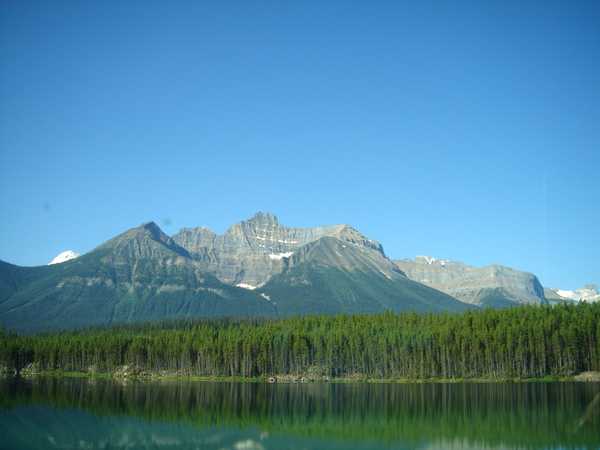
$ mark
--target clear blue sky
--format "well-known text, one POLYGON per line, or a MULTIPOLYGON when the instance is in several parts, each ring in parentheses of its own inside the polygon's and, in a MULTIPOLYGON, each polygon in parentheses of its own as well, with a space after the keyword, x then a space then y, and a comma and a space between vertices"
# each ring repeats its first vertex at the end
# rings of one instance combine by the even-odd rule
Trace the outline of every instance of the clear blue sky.
POLYGON ((84 253, 122 232, 152 219, 170 236, 183 227, 207 226, 220 235, 231 225, 262 211, 273 212, 286 227, 311 227, 347 223, 383 245, 390 259, 403 259, 425 254, 478 266, 500 264, 537 274, 544 286, 572 289, 600 281, 600 1, 270 1, 79 1, 1 1, 0 10, 0 259, 25 266, 46 264, 65 249, 84 253))

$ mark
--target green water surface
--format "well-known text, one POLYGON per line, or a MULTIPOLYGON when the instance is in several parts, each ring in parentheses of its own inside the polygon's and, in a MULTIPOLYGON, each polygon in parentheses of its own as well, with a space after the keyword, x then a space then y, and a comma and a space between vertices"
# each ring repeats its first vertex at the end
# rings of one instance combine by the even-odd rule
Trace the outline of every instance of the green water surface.
POLYGON ((0 380, 0 448, 31 449, 58 448, 63 449, 160 448, 239 449, 366 449, 388 448, 409 449, 600 449, 600 383, 553 382, 503 383, 338 383, 278 384, 241 382, 159 381, 80 378, 25 378, 8 377, 0 380))

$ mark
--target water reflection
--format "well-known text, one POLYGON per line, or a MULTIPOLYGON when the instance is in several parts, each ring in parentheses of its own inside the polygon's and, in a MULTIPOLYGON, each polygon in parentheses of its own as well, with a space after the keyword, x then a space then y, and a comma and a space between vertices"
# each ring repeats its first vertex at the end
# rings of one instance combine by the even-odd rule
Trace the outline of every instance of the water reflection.
POLYGON ((600 424, 598 418, 600 383, 501 383, 455 384, 341 384, 332 383, 290 384, 158 381, 60 378, 31 379, 9 378, 0 381, 0 432, 21 448, 39 448, 41 443, 50 448, 182 448, 353 448, 492 449, 600 448, 600 424))
POLYGON ((575 432, 577 432, 584 426, 588 423, 593 423, 597 422, 600 415, 600 393, 598 393, 593 400, 586 409, 586 410, 582 416, 577 422, 576 425, 575 432))

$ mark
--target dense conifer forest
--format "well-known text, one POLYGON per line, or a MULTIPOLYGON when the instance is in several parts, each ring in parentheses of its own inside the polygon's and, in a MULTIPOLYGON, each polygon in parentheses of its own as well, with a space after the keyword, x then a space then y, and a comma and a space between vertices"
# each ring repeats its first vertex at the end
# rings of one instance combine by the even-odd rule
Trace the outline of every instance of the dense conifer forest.
POLYGON ((600 349, 600 303, 582 303, 551 306, 526 306, 451 314, 383 313, 368 315, 303 316, 275 319, 246 319, 220 318, 191 320, 187 319, 26 335, 0 330, 0 363, 4 370, 42 372, 47 371, 113 373, 125 373, 143 375, 174 375, 208 377, 268 377, 286 374, 316 374, 323 377, 342 378, 417 379, 523 378, 568 377, 586 371, 599 371, 600 349))

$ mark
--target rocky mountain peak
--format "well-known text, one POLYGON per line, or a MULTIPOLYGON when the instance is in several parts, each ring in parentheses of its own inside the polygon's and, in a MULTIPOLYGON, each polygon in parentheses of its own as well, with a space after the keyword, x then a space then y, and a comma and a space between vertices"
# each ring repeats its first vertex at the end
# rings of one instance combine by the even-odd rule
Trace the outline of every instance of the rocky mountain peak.
POLYGON ((168 237, 160 228, 155 222, 151 221, 143 224, 137 229, 146 233, 154 239, 157 240, 162 240, 168 237))
POLYGON ((250 220, 250 221, 255 222, 278 223, 278 220, 276 216, 270 213, 266 212, 257 212, 250 220))
POLYGON ((281 225, 274 214, 259 211, 251 219, 242 221, 232 226, 222 235, 217 235, 204 227, 183 229, 173 237, 174 241, 189 252, 195 260, 199 261, 212 273, 223 282, 246 287, 255 287, 264 284, 274 275, 282 271, 292 254, 304 246, 326 236, 334 237, 349 243, 374 249, 384 255, 381 245, 367 238, 348 225, 324 226, 313 228, 292 228, 281 225))
POLYGON ((385 256, 384 250, 382 245, 375 241, 363 235, 355 229, 348 224, 344 224, 337 227, 337 229, 331 233, 331 236, 352 244, 367 247, 375 250, 379 252, 383 256, 385 256))
POLYGON ((137 227, 129 230, 106 242, 93 250, 108 249, 116 250, 118 255, 136 258, 144 258, 155 257, 157 249, 167 249, 187 258, 191 258, 190 254, 176 243, 173 239, 164 233, 156 223, 152 222, 147 222, 137 227))

